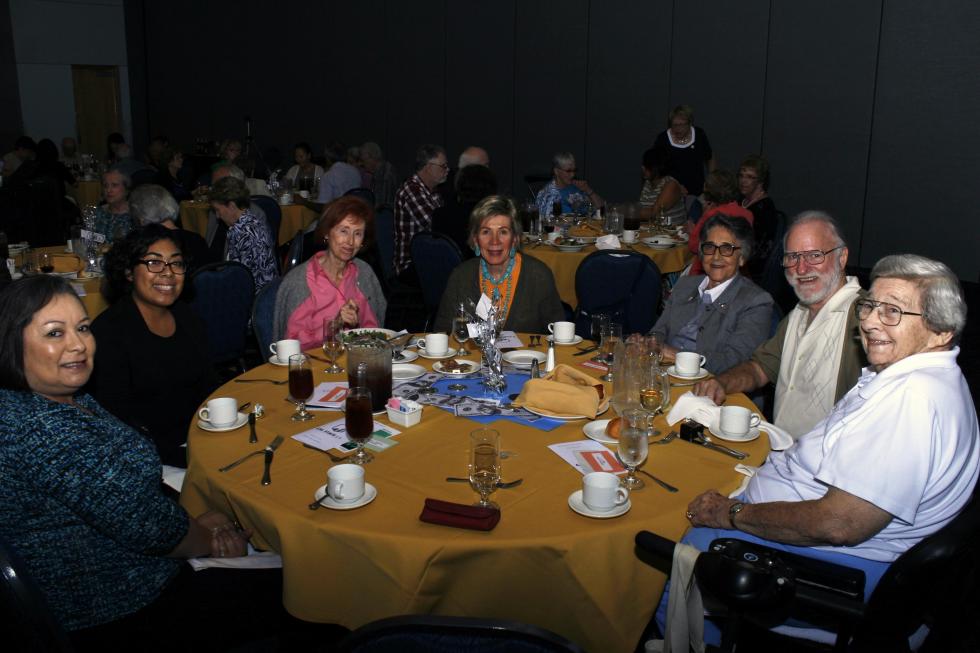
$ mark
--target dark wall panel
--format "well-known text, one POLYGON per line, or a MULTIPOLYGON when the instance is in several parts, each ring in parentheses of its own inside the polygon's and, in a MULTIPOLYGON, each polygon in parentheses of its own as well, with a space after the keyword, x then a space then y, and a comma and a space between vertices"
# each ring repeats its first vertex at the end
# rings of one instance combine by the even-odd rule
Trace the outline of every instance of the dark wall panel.
POLYGON ((587 69, 589 0, 543 0, 539 2, 518 2, 515 34, 515 188, 523 184, 523 175, 532 172, 551 173, 551 157, 558 151, 571 151, 576 157, 579 168, 588 176, 589 161, 584 161, 587 105, 587 69))
POLYGON ((771 22, 763 144, 763 151, 770 160, 772 181, 770 193, 778 207, 790 216, 804 209, 824 209, 840 220, 851 249, 852 263, 857 263, 865 188, 866 170, 871 127, 880 2, 854 3, 843 0, 834 0, 820 5, 801 3, 774 3, 771 22), (833 38, 813 38, 821 34, 833 34, 833 38), (838 19, 846 12, 848 21, 838 19))
POLYGON ((10 13, 8 0, 0 0, 0 146, 5 154, 12 149, 13 143, 22 133, 23 128, 16 62, 14 48, 10 13))
POLYGON ((609 201, 636 201, 642 182, 639 170, 642 152, 651 145, 661 125, 668 106, 668 89, 672 3, 666 1, 622 0, 610 6, 611 11, 596 11, 596 4, 590 16, 588 110, 586 149, 587 168, 584 172, 597 192, 609 201))
MULTIPOLYGON (((745 0, 738 2, 723 0, 695 0, 688 2, 676 2, 673 28, 670 87, 671 105, 688 104, 695 108, 695 122, 706 130, 719 166, 733 169, 745 154, 758 151, 761 143, 768 31, 769 0, 745 0)), ((666 125, 666 114, 660 118, 664 129, 666 125)))
POLYGON ((447 8, 446 146, 451 165, 455 166, 461 151, 467 146, 476 145, 486 148, 501 191, 522 188, 513 184, 514 130, 514 28, 516 4, 513 0, 490 3, 467 3, 449 2, 447 8))
POLYGON ((884 254, 912 251, 948 262, 963 279, 976 280, 980 274, 979 239, 975 216, 977 179, 980 172, 980 129, 976 126, 980 110, 980 49, 976 45, 980 28, 980 5, 973 3, 921 3, 905 0, 885 3, 874 122, 872 135, 869 185, 861 263, 869 266, 884 254))

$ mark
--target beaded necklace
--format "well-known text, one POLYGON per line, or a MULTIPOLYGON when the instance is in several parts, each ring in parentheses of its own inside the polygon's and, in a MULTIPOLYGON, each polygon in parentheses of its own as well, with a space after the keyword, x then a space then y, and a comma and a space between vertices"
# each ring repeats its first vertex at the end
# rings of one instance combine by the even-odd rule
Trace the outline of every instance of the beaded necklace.
POLYGON ((480 291, 487 295, 498 309, 501 323, 506 322, 513 298, 513 292, 520 274, 522 263, 521 254, 516 254, 509 262, 503 274, 498 278, 493 277, 485 260, 481 258, 480 291))

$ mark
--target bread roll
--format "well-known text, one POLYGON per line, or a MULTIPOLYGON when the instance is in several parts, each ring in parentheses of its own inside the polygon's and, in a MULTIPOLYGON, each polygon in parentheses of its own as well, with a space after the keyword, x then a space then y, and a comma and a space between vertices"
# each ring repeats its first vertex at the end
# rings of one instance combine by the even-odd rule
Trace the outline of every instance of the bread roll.
POLYGON ((622 428, 622 418, 616 417, 617 418, 610 419, 605 430, 606 435, 614 439, 618 439, 622 428))

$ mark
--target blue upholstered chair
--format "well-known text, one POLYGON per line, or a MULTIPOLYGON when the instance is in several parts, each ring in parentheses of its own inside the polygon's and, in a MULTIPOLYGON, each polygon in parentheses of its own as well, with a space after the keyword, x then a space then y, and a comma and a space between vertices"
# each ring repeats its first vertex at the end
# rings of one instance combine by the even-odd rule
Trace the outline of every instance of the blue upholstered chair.
POLYGON ((281 209, 277 201, 268 196, 260 195, 255 195, 251 197, 251 201, 260 207, 265 214, 272 234, 273 243, 278 243, 279 233, 282 217, 281 209))
POLYGON ((211 363, 237 361, 243 372, 248 326, 255 294, 255 285, 251 272, 242 264, 230 261, 208 264, 194 272, 190 278, 193 291, 190 306, 206 325, 211 363))
POLYGON ((437 310, 451 273, 462 261, 462 255, 456 243, 446 235, 436 232, 424 231, 415 235, 410 244, 412 260, 420 280, 425 307, 430 318, 437 310))
POLYGON ((624 335, 634 333, 647 333, 654 324, 658 316, 661 297, 661 274, 655 263, 648 257, 636 251, 600 250, 587 255, 576 270, 575 283, 578 306, 575 313, 576 333, 586 338, 591 337, 591 315, 598 313, 610 315, 612 321, 622 324, 624 335))
POLYGON ((264 359, 270 351, 270 345, 273 339, 273 330, 274 314, 276 297, 282 278, 278 277, 266 285, 256 294, 252 309, 251 325, 259 348, 259 353, 264 359))

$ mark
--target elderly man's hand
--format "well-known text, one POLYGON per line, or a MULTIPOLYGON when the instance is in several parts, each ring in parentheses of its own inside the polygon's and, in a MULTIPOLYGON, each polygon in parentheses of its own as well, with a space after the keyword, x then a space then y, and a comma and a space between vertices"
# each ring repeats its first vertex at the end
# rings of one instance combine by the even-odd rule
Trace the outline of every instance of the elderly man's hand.
POLYGON ((711 399, 715 404, 720 406, 725 402, 727 395, 725 389, 719 381, 715 378, 711 378, 696 383, 693 388, 693 393, 698 396, 705 396, 711 399))
POLYGON ((689 504, 686 515, 693 526, 723 529, 731 529, 731 524, 729 514, 730 507, 737 502, 713 490, 708 490, 697 497, 689 504))

